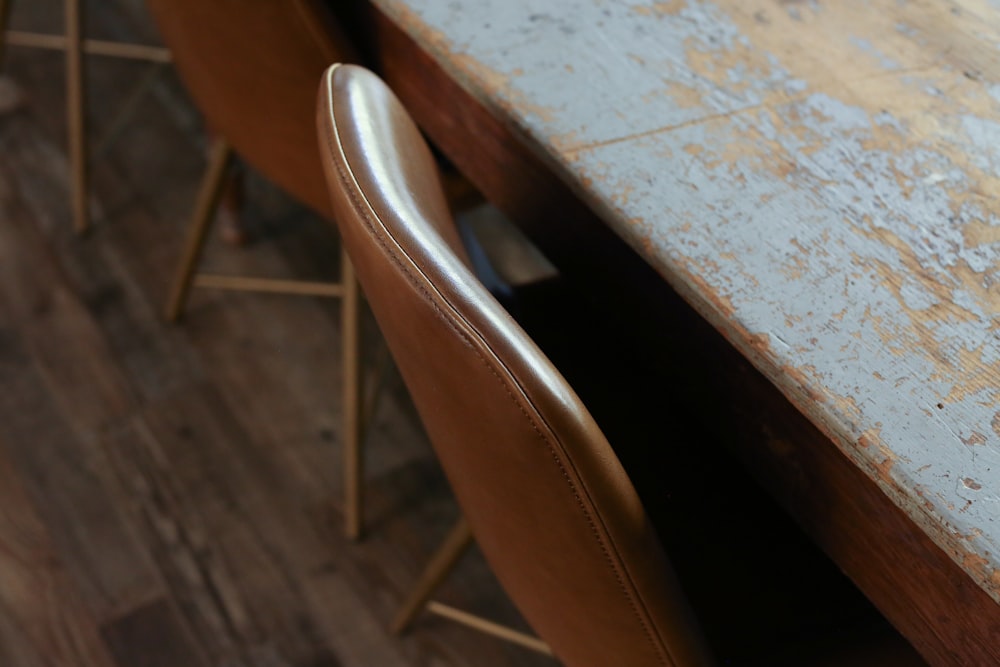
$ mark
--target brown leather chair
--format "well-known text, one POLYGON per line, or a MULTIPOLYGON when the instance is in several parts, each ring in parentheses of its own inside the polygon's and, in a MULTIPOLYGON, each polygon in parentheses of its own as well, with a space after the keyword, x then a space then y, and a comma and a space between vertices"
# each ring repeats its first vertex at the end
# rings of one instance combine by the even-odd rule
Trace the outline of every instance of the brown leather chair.
POLYGON ((345 528, 349 536, 358 537, 362 522, 362 475, 358 321, 359 295, 350 262, 344 254, 340 284, 197 273, 197 266, 227 178, 233 150, 265 176, 324 218, 333 219, 322 175, 313 124, 316 84, 325 68, 332 62, 354 59, 354 50, 321 0, 254 1, 236 0, 148 0, 148 5, 184 83, 215 138, 166 312, 169 321, 179 318, 192 286, 330 297, 342 299, 345 528))
MULTIPOLYGON (((772 581, 784 579, 799 601, 814 602, 824 615, 831 604, 820 579, 798 580, 798 552, 782 561, 787 542, 748 523, 738 507, 720 506, 721 524, 700 524, 692 508, 713 504, 697 471, 660 463, 665 477, 694 489, 692 503, 675 510, 659 534, 677 524, 692 524, 684 538, 661 540, 631 480, 601 429, 560 372, 475 278, 445 202, 430 151, 401 104, 376 75, 355 65, 334 65, 321 83, 317 119, 323 162, 338 225, 364 290, 465 516, 429 570, 431 588, 470 539, 469 528, 506 591, 557 657, 570 666, 714 665, 715 639, 728 630, 759 648, 759 629, 781 627, 764 621, 772 581), (685 579, 701 559, 720 565, 703 574, 702 587, 685 579), (700 541, 732 530, 737 543, 715 550, 700 541), (764 542, 759 577, 751 546, 742 541, 759 533, 764 542), (714 603, 706 607, 684 593, 707 590, 714 603), (720 615, 729 618, 722 634, 705 623, 720 615), (662 545, 684 556, 671 564, 662 545), (757 598, 742 595, 756 586, 757 598)), ((847 633, 824 645, 819 660, 805 660, 800 652, 782 661, 767 657, 750 665, 809 664, 873 665, 922 664, 907 645, 890 632, 888 642, 846 645, 847 633)), ((674 501, 670 489, 654 488, 647 498, 674 501)), ((722 498, 731 481, 725 475, 712 479, 722 498)), ((720 659, 753 656, 727 646, 720 659)), ((833 579, 861 598, 832 566, 833 579)), ((786 618, 794 624, 801 611, 797 606, 786 618)), ((711 461, 709 471, 722 471, 724 466, 711 461)), ((783 639, 769 647, 785 648, 783 639)))

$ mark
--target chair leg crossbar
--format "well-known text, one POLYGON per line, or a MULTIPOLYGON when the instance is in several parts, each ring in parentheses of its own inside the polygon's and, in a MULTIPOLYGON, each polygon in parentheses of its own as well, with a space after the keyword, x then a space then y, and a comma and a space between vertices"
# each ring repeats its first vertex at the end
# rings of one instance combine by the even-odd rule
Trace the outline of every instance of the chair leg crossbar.
POLYGON ((79 233, 85 233, 90 227, 89 210, 85 107, 86 103, 83 68, 83 55, 90 54, 163 63, 171 61, 170 51, 161 47, 84 39, 83 34, 82 0, 65 0, 64 8, 66 35, 54 35, 6 30, 11 8, 12 0, 0 0, 0 67, 2 63, 4 49, 8 46, 28 47, 64 51, 66 59, 66 107, 68 146, 71 182, 71 207, 74 229, 79 233))
POLYGON ((467 521, 463 517, 458 520, 424 570, 400 609, 391 626, 392 631, 397 634, 403 633, 411 627, 416 617, 424 610, 545 655, 552 656, 552 651, 546 643, 536 637, 509 628, 472 614, 430 599, 434 592, 451 572, 471 545, 474 539, 467 521))
POLYGON ((189 226, 181 260, 175 275, 165 314, 167 321, 175 322, 179 319, 188 300, 192 288, 197 287, 244 291, 340 298, 342 318, 343 400, 344 429, 343 433, 345 533, 353 540, 361 537, 363 508, 362 495, 363 459, 361 449, 362 433, 359 319, 360 296, 353 268, 346 254, 342 252, 342 275, 340 283, 330 283, 210 274, 197 271, 204 247, 224 193, 233 158, 233 151, 224 139, 216 139, 211 148, 206 171, 199 188, 194 214, 189 226))
POLYGON ((233 151, 225 140, 217 139, 212 145, 205 174, 200 185, 193 217, 189 227, 181 261, 176 273, 165 313, 166 320, 173 322, 178 320, 188 299, 191 288, 198 287, 228 290, 339 298, 352 301, 350 284, 353 280, 353 273, 349 268, 345 268, 345 278, 339 283, 222 275, 199 272, 197 270, 207 238, 224 193, 233 159, 233 151))

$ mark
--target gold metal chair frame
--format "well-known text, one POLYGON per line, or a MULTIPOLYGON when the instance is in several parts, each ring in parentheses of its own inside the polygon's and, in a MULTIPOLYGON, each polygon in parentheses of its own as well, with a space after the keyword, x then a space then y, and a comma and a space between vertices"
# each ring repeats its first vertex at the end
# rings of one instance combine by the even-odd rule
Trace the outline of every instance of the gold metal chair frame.
POLYGON ((169 299, 164 314, 168 322, 176 322, 180 317, 194 287, 210 288, 237 291, 334 298, 341 299, 343 391, 342 401, 343 411, 344 518, 346 535, 352 539, 360 538, 362 531, 363 497, 361 488, 363 473, 363 458, 361 450, 363 426, 360 363, 360 293, 352 266, 346 254, 342 252, 342 274, 339 282, 321 282, 224 275, 199 272, 198 267, 208 234, 219 207, 233 160, 233 150, 223 138, 217 138, 211 147, 207 167, 199 188, 194 213, 188 229, 181 260, 176 272, 169 299))
MULTIPOLYGON (((164 317, 175 323, 180 317, 193 287, 334 298, 341 298, 343 378, 345 532, 352 540, 361 537, 363 521, 363 492, 362 421, 361 393, 359 315, 359 289, 348 255, 342 252, 342 273, 340 283, 275 279, 202 273, 196 270, 209 232, 219 207, 233 159, 233 151, 224 139, 216 139, 211 149, 205 174, 202 178, 180 265, 175 276, 164 317)), ((64 0, 66 35, 7 30, 12 0, 0 0, 0 67, 6 47, 13 46, 62 51, 66 54, 66 104, 73 226, 77 233, 85 233, 89 228, 87 151, 83 62, 84 54, 130 59, 164 64, 172 62, 169 50, 162 47, 87 39, 82 35, 82 0, 64 0)), ((397 635, 407 630, 422 611, 427 611, 545 655, 552 655, 551 649, 540 639, 430 599, 471 545, 473 537, 466 521, 461 517, 425 569, 391 625, 397 635)), ((376 398, 373 394, 369 403, 374 406, 376 398)))
MULTIPOLYGON (((196 287, 341 298, 343 311, 344 388, 345 433, 344 437, 345 531, 350 538, 358 539, 362 531, 362 496, 363 458, 360 451, 361 434, 358 314, 358 290, 351 266, 345 255, 343 261, 344 272, 340 283, 327 283, 216 275, 195 272, 207 234, 219 204, 233 153, 224 141, 218 139, 212 147, 207 170, 203 178, 181 265, 177 273, 166 312, 167 319, 172 322, 179 319, 191 288, 196 287)), ((7 30, 13 0, 0 0, 0 68, 6 46, 13 46, 62 51, 66 54, 66 104, 72 221, 77 233, 83 234, 90 228, 85 107, 84 55, 96 55, 167 64, 172 61, 170 51, 163 47, 89 39, 83 37, 83 0, 64 0, 66 35, 7 30)))
POLYGON ((87 152, 83 60, 84 54, 105 56, 167 64, 171 59, 170 52, 162 47, 86 39, 82 35, 82 0, 64 0, 66 35, 58 35, 6 30, 13 0, 0 0, 0 66, 5 46, 18 46, 63 51, 66 56, 66 102, 68 147, 71 175, 71 206, 74 229, 79 233, 85 233, 89 228, 87 152))
POLYGON ((397 635, 407 631, 421 612, 426 611, 544 655, 553 656, 553 652, 545 642, 536 637, 493 622, 481 617, 430 599, 434 592, 452 571, 474 540, 467 521, 462 516, 455 524, 425 568, 397 613, 390 630, 397 635))

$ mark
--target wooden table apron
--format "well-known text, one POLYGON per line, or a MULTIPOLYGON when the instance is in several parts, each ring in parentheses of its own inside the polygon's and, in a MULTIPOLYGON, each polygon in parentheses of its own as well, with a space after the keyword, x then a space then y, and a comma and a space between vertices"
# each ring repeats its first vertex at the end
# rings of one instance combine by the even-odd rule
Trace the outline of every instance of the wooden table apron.
MULTIPOLYGON (((777 78, 776 58, 765 58, 739 30, 758 37, 775 25, 787 29, 804 26, 807 43, 819 19, 830 21, 827 32, 817 32, 812 59, 849 60, 859 80, 885 69, 880 87, 892 89, 885 108, 864 117, 826 92, 808 95, 816 79, 779 81, 780 96, 719 116, 718 133, 732 133, 727 117, 782 105, 785 114, 814 114, 814 120, 782 129, 796 135, 800 154, 770 137, 772 152, 749 155, 733 140, 734 155, 706 154, 720 145, 700 131, 689 144, 657 146, 665 157, 688 151, 690 169, 720 165, 734 180, 733 196, 748 196, 740 181, 765 173, 780 185, 772 192, 753 192, 764 215, 793 215, 795 208, 767 207, 784 196, 780 183, 810 178, 804 156, 832 161, 808 130, 813 122, 853 138, 827 176, 874 189, 879 205, 911 212, 927 188, 937 188, 951 201, 918 203, 960 229, 933 230, 924 245, 953 243, 951 248, 925 248, 939 263, 930 262, 895 232, 851 204, 841 211, 864 236, 890 249, 879 265, 829 269, 821 235, 774 272, 801 281, 805 299, 821 308, 833 288, 858 300, 853 281, 871 282, 870 303, 845 303, 840 319, 856 317, 906 364, 927 369, 927 376, 886 378, 879 368, 860 367, 858 395, 833 396, 815 368, 777 363, 781 335, 754 331, 742 317, 737 290, 720 289, 718 280, 736 247, 716 248, 716 264, 702 250, 665 247, 644 220, 622 219, 633 189, 612 172, 599 176, 617 182, 619 200, 601 196, 592 162, 571 163, 594 136, 539 136, 550 112, 513 85, 514 74, 497 72, 475 58, 468 43, 427 24, 416 0, 373 0, 371 43, 381 72, 431 139, 492 201, 526 229, 561 266, 649 315, 649 332, 666 326, 698 345, 731 404, 719 407, 724 418, 737 420, 748 435, 743 455, 784 505, 933 665, 1000 665, 1000 563, 994 545, 1000 533, 996 475, 1000 468, 1000 418, 996 343, 998 287, 988 279, 1000 272, 1000 221, 996 215, 998 153, 981 142, 1000 141, 1000 125, 991 125, 984 116, 1000 111, 1000 73, 995 52, 1000 13, 977 0, 938 3, 874 1, 868 27, 859 27, 845 52, 823 35, 845 31, 844 4, 832 10, 818 2, 721 2, 726 12, 708 3, 678 1, 631 5, 629 9, 659 22, 687 17, 693 25, 689 43, 705 37, 729 42, 715 60, 687 42, 688 65, 704 68, 723 90, 736 75, 777 78), (908 392, 916 402, 909 424, 933 424, 932 434, 951 429, 948 453, 968 447, 971 469, 961 461, 935 480, 956 487, 942 494, 923 475, 934 462, 918 468, 889 432, 908 417, 887 414, 883 422, 872 423, 865 392, 908 392), (966 161, 943 139, 919 161, 907 163, 906 131, 941 140, 943 130, 958 132, 967 144, 966 161), (961 317, 972 320, 971 332, 991 334, 977 347, 945 350, 942 327, 961 317), (912 112, 915 105, 943 97, 942 86, 964 106, 964 127, 952 128, 947 106, 932 105, 937 117, 912 112), (893 58, 904 59, 908 40, 924 41, 929 56, 917 85, 893 58), (975 36, 956 45, 934 40, 939 24, 975 36), (899 331, 884 302, 903 306, 911 328, 899 331), (812 272, 817 264, 851 285, 831 285, 812 272), (941 376, 951 368, 967 386, 951 386, 941 376), (963 426, 949 422, 949 409, 970 420, 963 426), (890 155, 885 165, 865 164, 874 154, 890 155), (995 38, 992 55, 982 51, 986 33, 995 38), (851 160, 859 162, 853 174, 842 169, 851 160), (874 45, 885 30, 892 33, 883 45, 874 45), (930 294, 936 280, 949 283, 930 294)), ((839 320, 784 323, 788 329, 809 330, 813 346, 831 342, 839 320)), ((669 109, 705 104, 693 86, 674 81, 669 88, 669 109)), ((596 1, 576 4, 603 20, 625 5, 596 1)), ((687 219, 678 235, 695 247, 697 219, 687 219)), ((716 192, 705 201, 709 209, 740 204, 716 192)), ((795 43, 779 36, 769 45, 787 59, 795 43)), ((834 180, 822 185, 847 200, 858 195, 834 180)), ((464 5, 491 6, 487 0, 465 0, 443 13, 469 11, 464 5)), ((554 14, 538 11, 526 20, 560 22, 554 14)), ((796 246, 800 238, 763 239, 796 246)), ((655 174, 636 190, 660 185, 655 174)), ((611 66, 593 76, 614 77, 611 66)), ((806 197, 821 212, 825 201, 806 197)), ((580 24, 567 21, 560 29, 570 31, 580 24)), ((696 128, 716 120, 687 121, 696 128)), ((476 18, 488 28, 493 15, 476 18)), ((664 91, 646 90, 646 100, 664 91)))

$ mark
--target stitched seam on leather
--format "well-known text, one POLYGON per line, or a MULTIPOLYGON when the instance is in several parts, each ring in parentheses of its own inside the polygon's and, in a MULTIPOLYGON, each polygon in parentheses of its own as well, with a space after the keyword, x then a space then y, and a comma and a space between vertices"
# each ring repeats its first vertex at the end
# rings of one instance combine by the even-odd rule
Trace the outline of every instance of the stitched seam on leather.
POLYGON ((598 528, 593 516, 594 512, 588 509, 577 487, 560 458, 557 449, 548 437, 539 429, 537 424, 504 380, 473 343, 466 332, 462 331, 440 307, 434 297, 399 259, 392 250, 376 233, 364 209, 373 210, 368 202, 364 202, 368 206, 361 206, 339 164, 337 164, 338 174, 352 202, 365 220, 370 232, 393 262, 403 273, 411 284, 426 300, 437 314, 439 319, 459 335, 501 385, 505 392, 529 423, 540 439, 547 447, 554 461, 565 479, 593 534, 624 595, 632 608, 633 612, 660 658, 661 664, 671 664, 664 661, 663 653, 666 649, 662 640, 657 641, 654 633, 639 609, 639 604, 625 582, 621 568, 617 566, 605 539, 598 528))
MULTIPOLYGON (((380 246, 411 284, 431 306, 441 321, 458 334, 500 384, 510 399, 522 414, 540 439, 547 447, 583 514, 620 588, 663 665, 678 665, 671 655, 666 642, 654 630, 640 608, 646 609, 634 592, 635 584, 620 563, 621 558, 608 544, 609 540, 602 535, 594 516, 597 512, 587 508, 580 491, 559 455, 559 449, 542 431, 523 403, 511 390, 509 384, 487 360, 465 331, 458 327, 451 316, 442 309, 430 292, 379 235, 372 224, 372 218, 386 229, 368 200, 360 201, 345 168, 338 160, 334 160, 337 173, 347 195, 380 246)), ((328 130, 325 135, 328 150, 335 152, 331 134, 328 130)), ((346 164, 346 154, 341 150, 335 150, 343 156, 346 164)))

